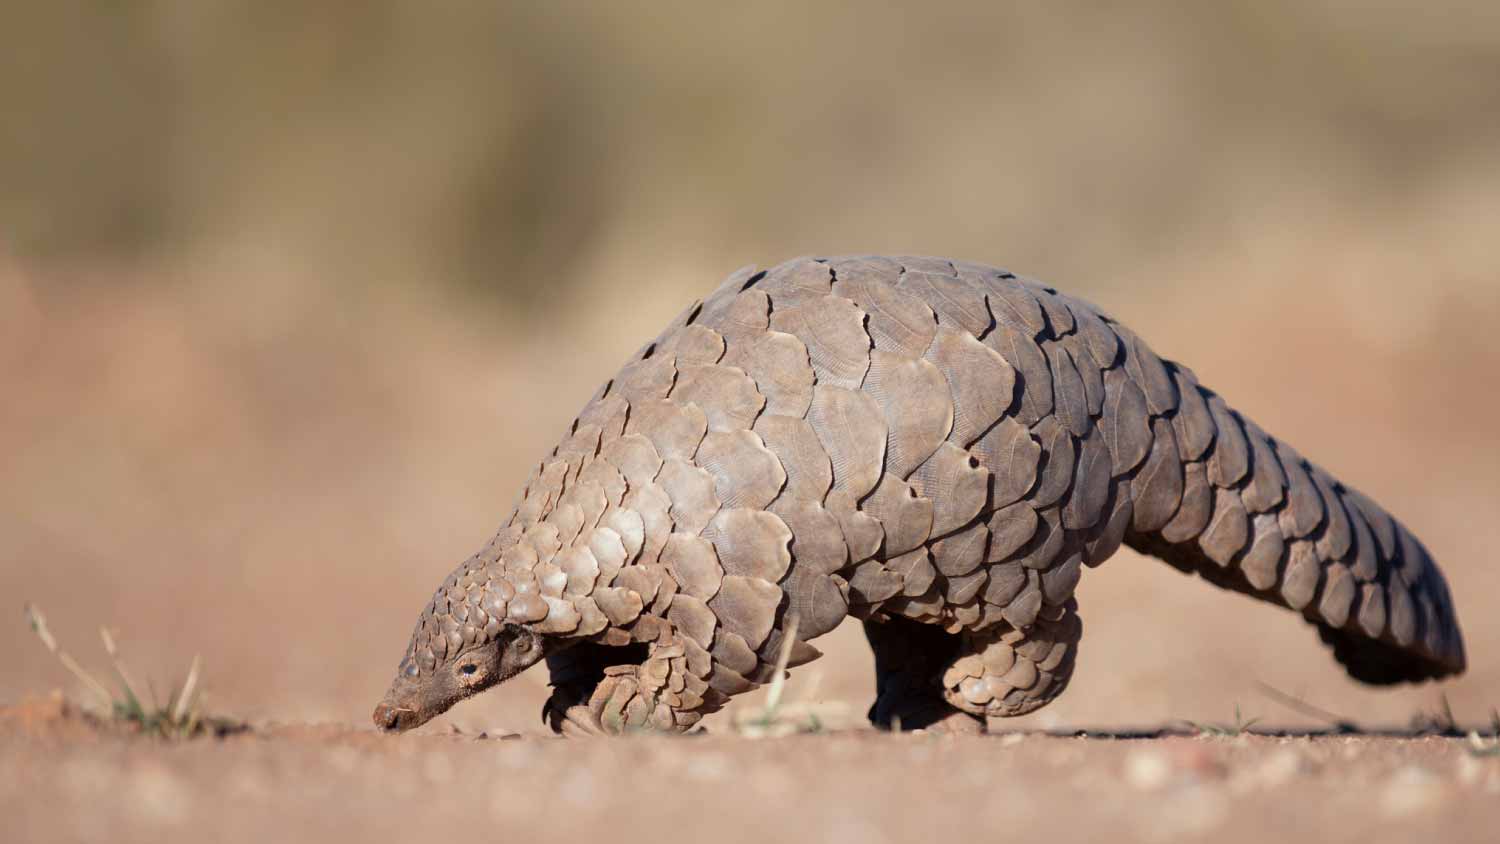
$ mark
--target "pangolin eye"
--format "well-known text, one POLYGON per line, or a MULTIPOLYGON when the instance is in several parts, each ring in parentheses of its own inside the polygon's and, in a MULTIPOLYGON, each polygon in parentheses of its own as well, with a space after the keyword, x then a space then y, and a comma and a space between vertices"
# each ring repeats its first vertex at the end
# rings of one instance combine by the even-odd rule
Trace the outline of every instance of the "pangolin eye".
POLYGON ((473 663, 469 663, 461 666, 461 672, 466 675, 473 675, 477 670, 477 665, 473 663))

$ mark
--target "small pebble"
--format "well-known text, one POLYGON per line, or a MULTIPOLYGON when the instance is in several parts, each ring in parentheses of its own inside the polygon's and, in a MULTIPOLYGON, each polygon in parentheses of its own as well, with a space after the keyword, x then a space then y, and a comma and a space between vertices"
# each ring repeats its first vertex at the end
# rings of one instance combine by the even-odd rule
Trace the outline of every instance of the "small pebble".
POLYGON ((1408 765, 1399 769, 1391 776, 1382 790, 1379 804, 1384 814, 1391 817, 1399 817, 1433 810, 1443 803, 1447 796, 1443 785, 1434 774, 1419 765, 1408 765))
POLYGON ((1256 769, 1256 783, 1263 788, 1274 788, 1284 785, 1298 775, 1304 768, 1304 761, 1298 752, 1287 749, 1282 749, 1272 754, 1262 761, 1256 769))
POLYGON ((1171 773, 1171 767, 1165 755, 1159 752, 1150 750, 1138 750, 1129 755, 1125 764, 1125 775, 1128 782, 1134 787, 1141 790, 1155 790, 1164 786, 1171 773))
POLYGON ((184 821, 188 813, 190 797, 187 787, 177 775, 162 765, 153 763, 141 766, 131 773, 130 783, 133 796, 131 805, 144 820, 163 825, 175 825, 184 821))

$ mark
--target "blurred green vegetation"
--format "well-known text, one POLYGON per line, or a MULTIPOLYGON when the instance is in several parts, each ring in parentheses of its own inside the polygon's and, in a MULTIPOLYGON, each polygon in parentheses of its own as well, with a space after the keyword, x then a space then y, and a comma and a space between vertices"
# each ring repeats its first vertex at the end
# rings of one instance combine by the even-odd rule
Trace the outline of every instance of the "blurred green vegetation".
POLYGON ((261 0, 85 2, 4 3, 0 22, 0 247, 28 262, 168 261, 208 254, 273 253, 339 288, 372 283, 457 285, 523 304, 574 282, 600 252, 627 250, 669 261, 773 262, 797 253, 872 250, 947 253, 1064 273, 1203 243, 1228 250, 1250 219, 1379 215, 1455 172, 1500 188, 1500 3, 1452 0, 1423 4, 1326 0, 999 3, 665 3, 280 2, 261 0))
MULTIPOLYGON (((1500 473, 1492 382, 1500 357, 1484 331, 1500 317, 1500 2, 1319 0, 875 4, 847 2, 671 3, 258 0, 14 0, 0 3, 0 545, 0 592, 53 607, 69 641, 111 621, 161 645, 160 677, 204 653, 207 686, 237 714, 366 722, 419 598, 489 535, 534 464, 618 363, 732 268, 813 253, 931 253, 1008 266, 1095 300, 1263 424, 1410 521, 1451 575, 1473 654, 1500 640, 1500 614, 1473 611, 1500 590, 1493 554, 1500 473)), ((1431 688, 1377 695, 1352 688, 1295 622, 1157 567, 1121 561, 1089 586, 1089 618, 1120 633, 1090 636, 1088 673, 1038 724, 1213 719, 1244 699, 1246 678, 1262 678, 1368 722, 1403 722, 1431 688), (1257 647, 1224 650, 1252 630, 1257 647)), ((1 629, 0 698, 17 698, 59 672, 19 623, 1 629)), ((852 627, 820 663, 826 697, 862 705, 869 693, 869 653, 852 627)), ((546 674, 529 674, 477 705, 500 723, 535 725, 546 674)), ((1481 658, 1452 690, 1457 712, 1487 711, 1500 680, 1481 658)))

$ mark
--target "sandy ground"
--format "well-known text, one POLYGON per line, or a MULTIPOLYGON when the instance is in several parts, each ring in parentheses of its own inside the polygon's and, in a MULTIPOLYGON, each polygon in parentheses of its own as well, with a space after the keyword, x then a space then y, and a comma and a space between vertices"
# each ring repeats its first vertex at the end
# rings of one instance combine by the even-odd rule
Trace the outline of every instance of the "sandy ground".
POLYGON ((1015 733, 967 739, 862 731, 756 740, 730 735, 629 738, 601 741, 429 734, 388 737, 343 727, 268 727, 232 737, 175 744, 102 733, 47 700, 0 712, 0 803, 9 841, 279 840, 285 833, 326 840, 614 840, 894 842, 944 840, 1344 841, 1478 840, 1500 820, 1500 756, 1482 756, 1464 739, 1320 736, 1070 737, 1015 733))
MULTIPOLYGON (((491 534, 529 468, 605 376, 714 275, 705 270, 692 284, 635 302, 631 287, 598 287, 588 310, 562 304, 536 323, 459 321, 450 304, 371 294, 351 301, 337 320, 293 318, 315 293, 261 276, 245 279, 253 297, 210 296, 191 286, 112 286, 84 275, 57 286, 0 270, 0 433, 12 447, 0 449, 0 590, 16 613, 0 626, 0 704, 76 687, 23 625, 20 602, 40 603, 62 643, 93 669, 104 664, 94 630, 112 626, 137 676, 166 687, 201 653, 208 710, 261 725, 249 735, 173 746, 101 735, 45 712, 13 710, 0 734, 0 810, 12 841, 111 840, 414 837, 427 842, 466 832, 552 839, 603 832, 626 842, 689 831, 697 839, 925 840, 938 833, 1086 838, 1349 841, 1474 838, 1500 815, 1500 760, 1472 755, 1460 738, 1298 738, 1106 740, 1017 735, 956 742, 852 732, 873 693, 868 650, 852 624, 817 641, 826 656, 793 672, 787 699, 828 708, 830 734, 751 742, 732 734, 733 711, 710 718, 708 738, 575 744, 540 736, 545 673, 533 670, 403 738, 377 737, 366 725, 430 589, 491 534)), ((1499 395, 1491 388, 1500 357, 1485 327, 1500 319, 1500 286, 1412 288, 1385 271, 1380 248, 1349 249, 1338 266, 1294 260, 1202 284, 1197 262, 1074 285, 1201 376, 1253 418, 1398 514, 1430 547, 1450 580, 1470 652, 1470 672, 1451 683, 1378 691, 1348 681, 1296 616, 1222 592, 1128 551, 1087 575, 1079 588, 1086 632, 1073 685, 1056 703, 1003 729, 1115 731, 1195 722, 1326 727, 1326 720, 1280 702, 1267 686, 1369 728, 1404 727, 1449 707, 1460 726, 1487 728, 1500 696, 1496 505, 1500 505, 1499 395)))

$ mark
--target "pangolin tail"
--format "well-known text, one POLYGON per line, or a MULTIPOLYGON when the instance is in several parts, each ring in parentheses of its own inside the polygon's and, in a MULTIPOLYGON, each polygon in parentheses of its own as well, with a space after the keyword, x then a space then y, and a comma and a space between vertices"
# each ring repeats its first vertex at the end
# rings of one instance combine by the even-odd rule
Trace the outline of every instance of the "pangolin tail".
POLYGON ((1467 660, 1448 586, 1426 548, 1396 519, 1369 498, 1342 483, 1234 411, 1183 368, 1169 364, 1181 401, 1174 416, 1158 420, 1154 449, 1133 480, 1137 511, 1126 541, 1132 547, 1222 587, 1299 611, 1314 626, 1352 677, 1370 684, 1415 682, 1462 673, 1467 660))

